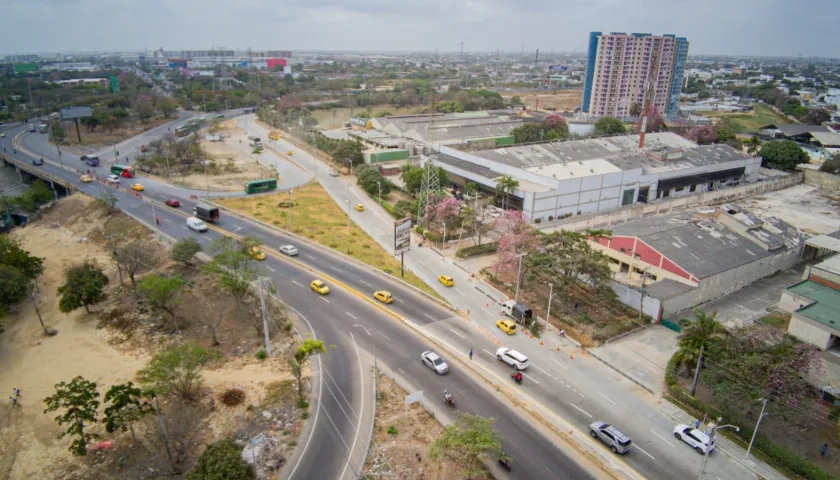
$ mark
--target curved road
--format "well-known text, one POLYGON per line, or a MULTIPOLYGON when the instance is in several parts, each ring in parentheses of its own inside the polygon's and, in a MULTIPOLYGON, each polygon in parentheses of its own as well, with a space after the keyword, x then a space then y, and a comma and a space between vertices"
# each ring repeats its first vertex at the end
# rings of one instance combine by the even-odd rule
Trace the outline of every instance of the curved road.
MULTIPOLYGON (((309 320, 315 336, 334 346, 324 355, 319 406, 312 405, 315 420, 310 441, 300 440, 306 452, 301 458, 292 458, 283 473, 294 478, 354 478, 363 463, 370 432, 366 411, 371 408, 364 365, 369 359, 359 349, 372 353, 396 375, 427 393, 426 405, 434 411, 439 408, 441 392, 447 388, 455 395, 459 410, 497 418, 497 427, 505 439, 504 448, 516 461, 512 478, 535 479, 560 478, 567 479, 592 478, 586 470, 594 467, 570 457, 551 439, 522 419, 512 406, 450 360, 452 371, 443 377, 435 375, 419 363, 419 353, 435 345, 395 319, 394 315, 408 319, 416 324, 429 326, 453 318, 452 312, 429 301, 409 287, 322 249, 292 240, 281 233, 231 216, 224 216, 217 226, 204 234, 196 234, 184 226, 184 212, 191 210, 190 191, 143 178, 146 189, 142 199, 123 189, 115 189, 119 208, 151 225, 155 215, 161 219, 161 232, 173 238, 196 237, 205 247, 222 234, 254 235, 263 240, 271 255, 262 264, 264 275, 272 279, 281 298, 309 320), (333 285, 330 296, 321 297, 308 290, 308 284, 315 276, 309 268, 325 273, 361 292, 389 289, 397 300, 389 306, 375 306, 359 299, 355 293, 333 285), (294 243, 300 251, 299 262, 291 262, 270 249, 284 243, 294 243), (153 204, 171 196, 182 198, 185 208, 177 211, 153 204)), ((62 170, 52 154, 44 153, 45 164, 39 168, 52 175, 67 179, 84 192, 94 196, 105 186, 97 183, 80 184, 75 171, 62 170)), ((11 150, 11 140, 22 128, 13 129, 0 143, 11 150)), ((17 160, 32 161, 27 152, 19 151, 17 160)), ((440 416, 451 419, 451 412, 441 411, 440 416)))

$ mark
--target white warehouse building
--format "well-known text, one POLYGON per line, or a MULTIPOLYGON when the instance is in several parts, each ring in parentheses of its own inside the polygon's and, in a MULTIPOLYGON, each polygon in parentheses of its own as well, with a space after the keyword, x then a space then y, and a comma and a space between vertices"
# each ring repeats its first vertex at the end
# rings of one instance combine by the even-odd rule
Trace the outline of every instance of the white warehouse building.
POLYGON ((476 183, 486 195, 495 192, 495 179, 509 174, 519 182, 507 203, 512 208, 521 209, 525 219, 547 221, 549 217, 557 218, 608 210, 640 202, 650 202, 667 197, 674 197, 758 180, 761 159, 752 157, 725 144, 701 146, 674 133, 665 132, 647 134, 644 150, 638 148, 638 134, 526 145, 465 152, 442 146, 435 162, 446 170, 452 183, 460 188, 467 182, 476 183))

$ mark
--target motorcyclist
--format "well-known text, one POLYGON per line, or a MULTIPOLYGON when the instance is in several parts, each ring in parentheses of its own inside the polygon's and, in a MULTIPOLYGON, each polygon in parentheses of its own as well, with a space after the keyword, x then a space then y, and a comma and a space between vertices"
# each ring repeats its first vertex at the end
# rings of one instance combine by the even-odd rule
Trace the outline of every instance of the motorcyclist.
POLYGON ((509 472, 511 468, 510 458, 503 452, 501 452, 498 459, 499 463, 505 467, 509 472))
POLYGON ((515 374, 514 372, 513 378, 517 383, 521 383, 523 378, 522 373, 520 372, 516 372, 515 374))
POLYGON ((444 393, 444 399, 446 403, 451 404, 453 401, 452 395, 447 391, 449 390, 445 390, 444 393))

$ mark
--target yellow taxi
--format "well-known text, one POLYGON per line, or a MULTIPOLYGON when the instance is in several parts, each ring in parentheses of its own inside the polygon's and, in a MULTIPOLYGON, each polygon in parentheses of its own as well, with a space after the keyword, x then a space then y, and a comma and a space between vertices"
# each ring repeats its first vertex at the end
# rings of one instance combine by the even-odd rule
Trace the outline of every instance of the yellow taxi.
POLYGON ((135 183, 131 185, 131 189, 135 191, 144 191, 144 187, 142 184, 138 183, 135 183))
POLYGON ((366 209, 364 207, 361 203, 357 203, 355 206, 355 209, 360 212, 362 212, 366 209))
POLYGON ((377 291, 373 293, 373 297, 382 302, 386 304, 389 304, 393 302, 393 298, 390 292, 386 291, 377 291))
POLYGON ((90 175, 84 174, 79 177, 79 180, 84 183, 89 183, 92 181, 92 177, 90 175))
POLYGON ((452 277, 447 275, 442 275, 438 276, 438 281, 442 284, 447 287, 451 287, 454 286, 454 281, 452 277))
POLYGON ((507 319, 499 319, 496 323, 497 327, 509 335, 514 335, 516 332, 516 324, 513 320, 507 319))
POLYGON ((321 295, 325 295, 329 293, 330 289, 323 281, 319 280, 313 280, 310 285, 311 289, 321 295))
POLYGON ((249 255, 254 259, 260 261, 264 260, 266 258, 266 254, 257 246, 253 246, 249 251, 249 255))
POLYGON ((294 153, 290 150, 286 152, 288 156, 292 156, 293 154, 294 153))

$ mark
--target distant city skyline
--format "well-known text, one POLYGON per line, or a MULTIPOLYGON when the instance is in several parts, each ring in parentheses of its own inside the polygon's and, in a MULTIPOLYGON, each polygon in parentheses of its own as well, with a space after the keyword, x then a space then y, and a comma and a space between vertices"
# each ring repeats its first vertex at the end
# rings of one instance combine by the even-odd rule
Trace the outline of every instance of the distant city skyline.
POLYGON ((370 51, 457 51, 462 41, 466 52, 537 50, 586 54, 589 31, 671 33, 691 39, 693 56, 712 55, 784 57, 837 57, 837 49, 830 40, 836 18, 840 17, 840 0, 710 0, 700 3, 687 0, 519 0, 428 0, 424 2, 399 2, 392 0, 286 0, 282 2, 243 0, 236 2, 148 0, 126 4, 109 0, 5 0, 3 28, 0 32, 0 55, 51 52, 123 51, 201 49, 219 45, 229 49, 254 49, 370 51))

